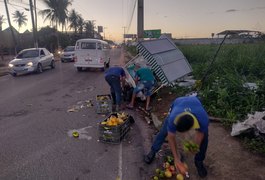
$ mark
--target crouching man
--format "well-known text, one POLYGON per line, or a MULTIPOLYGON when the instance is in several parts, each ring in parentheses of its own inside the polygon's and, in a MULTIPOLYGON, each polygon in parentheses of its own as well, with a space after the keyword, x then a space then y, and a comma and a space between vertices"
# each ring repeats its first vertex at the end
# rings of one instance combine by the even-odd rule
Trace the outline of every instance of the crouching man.
POLYGON ((144 156, 144 161, 149 165, 154 159, 156 154, 160 149, 166 138, 167 137, 169 145, 173 155, 175 167, 179 170, 178 171, 184 175, 188 171, 184 164, 180 159, 177 151, 176 140, 176 132, 186 132, 192 129, 196 131, 195 136, 195 142, 199 147, 199 152, 196 153, 194 160, 198 173, 200 177, 207 177, 207 171, 205 167, 203 162, 205 158, 206 153, 208 144, 208 129, 209 121, 207 113, 203 107, 201 103, 197 97, 180 97, 175 99, 171 106, 169 114, 165 120, 163 125, 156 137, 151 148, 151 150, 148 154, 144 156))

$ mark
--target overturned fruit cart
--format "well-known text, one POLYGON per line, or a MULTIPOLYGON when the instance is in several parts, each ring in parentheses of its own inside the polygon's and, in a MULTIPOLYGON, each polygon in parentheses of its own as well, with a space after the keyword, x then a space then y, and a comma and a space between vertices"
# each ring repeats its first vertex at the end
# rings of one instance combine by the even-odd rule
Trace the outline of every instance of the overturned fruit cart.
POLYGON ((157 91, 162 87, 166 85, 169 85, 178 80, 188 75, 192 72, 192 69, 186 58, 180 50, 176 46, 172 40, 165 36, 161 36, 159 39, 144 41, 138 43, 136 47, 139 54, 132 59, 125 65, 125 69, 127 76, 126 80, 132 87, 136 87, 134 80, 135 72, 134 68, 136 64, 141 67, 149 67, 155 75, 157 81, 154 90, 153 88, 153 93, 157 91))

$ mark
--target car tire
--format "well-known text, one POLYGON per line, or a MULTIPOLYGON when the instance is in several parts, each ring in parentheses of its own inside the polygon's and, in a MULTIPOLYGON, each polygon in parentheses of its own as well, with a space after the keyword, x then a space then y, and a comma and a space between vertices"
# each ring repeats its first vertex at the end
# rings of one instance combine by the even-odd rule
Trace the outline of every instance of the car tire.
POLYGON ((42 73, 43 71, 42 65, 39 63, 37 66, 37 73, 42 73))
POLYGON ((11 73, 12 76, 15 77, 17 76, 17 73, 11 73))
POLYGON ((50 67, 53 69, 55 68, 55 61, 53 60, 52 59, 50 67))
POLYGON ((60 61, 63 63, 66 61, 62 60, 60 61))
POLYGON ((82 71, 82 67, 77 67, 77 71, 80 72, 82 71))

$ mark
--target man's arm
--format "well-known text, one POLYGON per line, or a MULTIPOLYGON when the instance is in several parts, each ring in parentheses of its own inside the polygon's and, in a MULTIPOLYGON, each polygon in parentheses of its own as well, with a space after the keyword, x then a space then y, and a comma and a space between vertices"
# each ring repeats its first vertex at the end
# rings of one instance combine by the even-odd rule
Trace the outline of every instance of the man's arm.
POLYGON ((177 149, 176 145, 177 147, 176 140, 176 134, 174 133, 168 132, 168 136, 167 136, 170 148, 172 152, 174 158, 174 162, 176 167, 179 171, 181 174, 185 175, 185 174, 187 171, 186 167, 184 165, 181 161, 177 153, 177 149))
POLYGON ((195 143, 199 145, 200 146, 202 141, 204 137, 204 133, 197 130, 196 129, 195 138, 195 143))

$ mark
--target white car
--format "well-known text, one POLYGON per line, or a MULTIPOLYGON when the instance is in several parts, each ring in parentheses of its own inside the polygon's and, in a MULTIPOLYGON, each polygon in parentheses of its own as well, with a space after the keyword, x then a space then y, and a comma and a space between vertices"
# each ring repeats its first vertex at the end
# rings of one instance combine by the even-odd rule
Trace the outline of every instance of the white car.
POLYGON ((67 46, 63 51, 61 54, 61 62, 67 62, 74 61, 75 50, 75 46, 67 46))
POLYGON ((9 62, 9 68, 11 75, 15 76, 18 74, 23 74, 32 72, 36 72, 40 73, 44 71, 42 70, 47 67, 55 68, 55 63, 53 54, 49 52, 46 48, 33 48, 29 49, 25 49, 20 52, 19 53, 13 60, 9 62))

